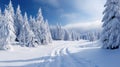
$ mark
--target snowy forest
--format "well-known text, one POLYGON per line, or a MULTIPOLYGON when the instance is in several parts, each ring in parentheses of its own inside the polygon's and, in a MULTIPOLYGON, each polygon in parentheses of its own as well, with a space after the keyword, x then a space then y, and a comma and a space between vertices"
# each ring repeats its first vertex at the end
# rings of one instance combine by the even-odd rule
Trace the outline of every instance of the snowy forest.
POLYGON ((0 9, 0 22, 1 24, 0 29, 1 33, 0 31, 0 36, 2 44, 0 45, 0 49, 10 49, 10 45, 17 42, 18 43, 21 45, 19 46, 34 47, 41 45, 44 45, 50 43, 52 43, 52 40, 58 40, 73 41, 82 39, 87 40, 94 41, 99 39, 100 37, 100 33, 98 32, 88 32, 85 34, 81 34, 78 32, 71 30, 66 29, 59 24, 58 24, 55 26, 50 26, 48 23, 48 19, 44 20, 44 17, 42 15, 42 10, 43 9, 39 8, 38 12, 34 18, 31 14, 29 18, 26 11, 23 16, 21 13, 21 10, 19 4, 16 11, 15 9, 14 11, 14 8, 11 1, 10 2, 6 7, 3 13, 0 9))
POLYGON ((24 17, 21 13, 20 7, 19 4, 15 13, 15 11, 12 5, 12 4, 11 0, 10 2, 6 8, 5 7, 4 12, 1 12, 1 9, 0 12, 0 24, 1 22, 0 26, 1 24, 0 29, 0 36, 1 42, 0 49, 7 49, 11 48, 9 47, 12 43, 16 42, 20 42, 18 43, 22 46, 30 47, 34 47, 41 44, 46 44, 52 42, 51 34, 49 28, 48 21, 43 19, 42 12, 40 8, 38 11, 38 13, 36 17, 34 17, 30 16, 29 19, 26 12, 24 13, 24 17))
POLYGON ((58 1, 60 0, 46 0, 48 1, 40 0, 18 0, 0 0, 0 67, 120 67, 120 48, 120 0, 75 0, 71 1, 67 0, 63 1, 64 0, 58 1))

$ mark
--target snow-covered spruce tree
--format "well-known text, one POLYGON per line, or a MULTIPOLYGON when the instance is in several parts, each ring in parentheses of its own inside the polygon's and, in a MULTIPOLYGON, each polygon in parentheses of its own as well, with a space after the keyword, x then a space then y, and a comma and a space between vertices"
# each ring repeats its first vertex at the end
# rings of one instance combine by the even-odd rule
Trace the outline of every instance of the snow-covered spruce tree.
POLYGON ((41 26, 40 30, 41 28, 41 43, 43 44, 47 44, 51 42, 52 41, 50 32, 47 20, 46 22, 42 22, 40 28, 41 26))
POLYGON ((40 28, 41 27, 37 24, 40 24, 36 22, 35 17, 30 16, 29 24, 31 29, 32 29, 33 33, 36 34, 36 38, 35 38, 37 41, 37 35, 38 31, 40 28))
POLYGON ((9 34, 10 38, 10 42, 14 42, 16 38, 14 26, 14 11, 11 0, 10 1, 10 2, 6 9, 5 8, 5 13, 6 19, 4 20, 8 20, 6 21, 10 24, 8 24, 10 32, 9 31, 10 35, 9 34))
POLYGON ((79 36, 78 35, 75 31, 71 31, 71 35, 72 41, 79 40, 79 36))
POLYGON ((23 23, 23 17, 21 13, 20 6, 18 5, 15 16, 15 29, 16 37, 16 41, 18 41, 18 37, 20 33, 21 28, 23 23))
POLYGON ((57 34, 56 26, 50 26, 50 30, 52 38, 54 41, 56 38, 56 32, 57 34))
POLYGON ((72 39, 72 37, 70 31, 69 32, 66 28, 64 31, 65 32, 64 36, 64 40, 68 40, 71 41, 72 39))
POLYGON ((102 35, 101 40, 103 44, 103 48, 110 49, 118 49, 120 45, 120 1, 119 3, 120 0, 107 0, 106 4, 105 5, 106 8, 104 12, 103 11, 104 15, 103 20, 102 20, 104 23, 102 27, 103 27, 102 35))
POLYGON ((0 44, 1 42, 0 46, 0 50, 3 50, 10 49, 10 45, 9 47, 10 44, 9 37, 9 28, 7 27, 9 27, 7 23, 3 21, 2 22, 1 24, 0 22, 0 44))
POLYGON ((65 38, 64 39, 65 31, 61 26, 62 25, 58 25, 58 23, 56 26, 52 26, 50 27, 51 31, 52 38, 55 40, 64 40, 65 38))
POLYGON ((44 30, 45 28, 45 34, 47 35, 45 35, 47 43, 51 43, 52 42, 52 38, 49 25, 48 22, 48 20, 46 20, 44 24, 45 24, 44 30))
POLYGON ((64 30, 60 24, 57 24, 56 29, 56 35, 55 33, 56 37, 56 40, 64 40, 64 34, 65 34, 64 30))
POLYGON ((30 17, 29 24, 31 28, 33 31, 34 32, 36 31, 34 30, 36 27, 35 23, 36 23, 35 17, 34 19, 31 15, 30 17))
POLYGON ((51 36, 49 28, 48 22, 45 22, 43 18, 41 9, 39 9, 37 16, 35 25, 33 26, 37 27, 33 30, 36 32, 35 35, 39 43, 40 45, 40 43, 43 44, 47 44, 51 42, 51 36))
POLYGON ((0 46, 0 50, 5 49, 6 43, 5 45, 6 41, 6 36, 8 36, 4 34, 6 33, 4 32, 9 33, 5 31, 7 31, 5 24, 3 21, 4 20, 3 17, 1 10, 0 8, 0 44, 1 42, 0 46))
POLYGON ((37 16, 36 21, 37 22, 33 23, 36 28, 34 28, 34 32, 36 40, 36 41, 39 45, 42 44, 41 41, 41 36, 42 38, 41 33, 41 23, 44 22, 42 14, 41 9, 39 9, 38 12, 37 16))
POLYGON ((34 38, 35 36, 28 23, 28 18, 26 13, 25 13, 23 21, 23 24, 20 32, 19 37, 18 39, 21 45, 22 46, 31 47, 35 47, 36 46, 34 42, 34 38))
POLYGON ((99 40, 100 36, 100 32, 95 32, 97 31, 91 33, 91 39, 92 37, 91 41, 99 40))
POLYGON ((0 49, 10 49, 11 41, 11 37, 12 33, 11 30, 13 27, 11 24, 10 18, 12 17, 10 16, 8 10, 6 8, 4 11, 4 15, 1 16, 0 23, 0 40, 1 44, 0 45, 0 49))
POLYGON ((41 34, 40 36, 41 32, 41 28, 40 30, 41 26, 39 21, 38 23, 36 19, 35 18, 35 17, 30 16, 30 20, 29 21, 30 27, 32 30, 35 36, 35 38, 34 38, 36 43, 39 45, 41 44, 41 34))

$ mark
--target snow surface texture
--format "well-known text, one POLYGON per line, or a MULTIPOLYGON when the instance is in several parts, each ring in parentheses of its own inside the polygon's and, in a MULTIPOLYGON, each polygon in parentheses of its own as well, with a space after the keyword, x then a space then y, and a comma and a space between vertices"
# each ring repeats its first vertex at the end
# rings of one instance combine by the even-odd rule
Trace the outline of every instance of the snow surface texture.
POLYGON ((120 66, 119 62, 120 62, 119 58, 120 56, 120 50, 107 50, 101 49, 99 45, 100 45, 99 41, 93 42, 86 41, 82 40, 78 41, 54 41, 53 44, 48 45, 40 46, 36 48, 30 48, 17 46, 13 46, 14 50, 4 51, 0 51, 0 67, 118 67, 120 66))

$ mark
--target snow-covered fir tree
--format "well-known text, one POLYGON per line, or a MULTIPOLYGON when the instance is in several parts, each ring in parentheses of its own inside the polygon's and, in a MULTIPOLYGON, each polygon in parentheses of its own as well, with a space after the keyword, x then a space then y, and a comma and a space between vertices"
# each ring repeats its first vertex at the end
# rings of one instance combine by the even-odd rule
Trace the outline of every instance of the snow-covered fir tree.
POLYGON ((4 34, 9 32, 7 30, 5 24, 3 21, 4 19, 0 8, 0 42, 1 42, 0 46, 0 50, 5 49, 6 44, 4 43, 6 43, 6 39, 7 35, 4 34), (7 32, 6 33, 6 31, 7 31, 7 32))
POLYGON ((11 39, 12 32, 11 29, 13 29, 13 25, 12 27, 11 24, 10 19, 11 21, 11 16, 9 16, 9 13, 7 9, 6 10, 5 8, 4 13, 5 14, 1 15, 0 19, 1 17, 0 22, 0 40, 1 44, 0 45, 0 49, 10 49, 10 45, 12 44, 11 39))
POLYGON ((72 39, 72 37, 70 31, 69 32, 66 28, 64 31, 65 32, 64 36, 64 40, 68 40, 71 41, 72 39))
POLYGON ((18 39, 22 47, 23 46, 32 47, 36 46, 34 40, 34 38, 35 36, 28 23, 28 18, 26 13, 25 13, 22 27, 20 33, 19 38, 18 39))
POLYGON ((15 16, 15 31, 17 38, 16 36, 16 41, 18 41, 18 38, 17 37, 19 36, 20 32, 23 22, 23 17, 21 13, 20 6, 18 5, 15 16))
POLYGON ((35 26, 36 21, 34 17, 30 16, 29 24, 31 28, 33 31, 34 32, 36 31, 33 29, 37 28, 35 26))
POLYGON ((37 16, 37 18, 35 19, 31 17, 30 20, 30 26, 33 26, 31 27, 35 35, 36 43, 40 44, 38 45, 42 44, 41 41, 41 24, 43 21, 42 12, 41 14, 41 9, 39 9, 37 16))
POLYGON ((46 20, 44 24, 45 24, 44 30, 45 28, 45 34, 46 36, 45 35, 47 43, 51 43, 52 42, 52 38, 49 25, 48 22, 48 20, 46 20))
POLYGON ((40 23, 36 21, 35 17, 30 16, 29 24, 31 28, 31 29, 33 32, 35 36, 35 38, 34 38, 36 43, 39 45, 41 44, 41 38, 40 40, 41 36, 40 35, 41 31, 40 27, 40 23))
POLYGON ((56 29, 57 29, 56 32, 57 32, 56 35, 56 40, 64 40, 64 30, 61 25, 57 24, 56 29))
POLYGON ((5 15, 6 19, 4 20, 8 20, 6 21, 10 24, 8 24, 10 32, 10 36, 9 34, 10 38, 10 42, 14 42, 16 38, 14 25, 14 11, 11 0, 10 1, 10 2, 6 9, 5 10, 5 15))
POLYGON ((9 35, 9 28, 7 27, 9 27, 7 23, 3 21, 2 22, 1 24, 0 22, 0 42, 1 42, 0 46, 0 50, 3 50, 10 49, 10 45, 9 47, 10 43, 9 38, 10 40, 9 35))
POLYGON ((42 12, 40 8, 38 11, 36 22, 36 25, 34 26, 38 27, 36 29, 36 33, 35 34, 38 39, 39 42, 41 42, 41 44, 47 44, 51 42, 51 35, 49 29, 48 22, 45 22, 43 16, 42 17, 42 12))
POLYGON ((106 8, 104 12, 103 11, 104 15, 103 20, 102 20, 104 23, 102 27, 103 27, 102 35, 101 40, 103 44, 103 48, 110 49, 115 49, 119 48, 120 42, 120 1, 119 3, 120 0, 107 0, 106 4, 105 5, 106 8))
POLYGON ((76 32, 72 31, 71 32, 72 41, 79 40, 79 36, 76 32))
POLYGON ((41 31, 40 36, 41 34, 41 43, 44 44, 48 44, 49 42, 49 37, 50 39, 49 35, 50 35, 47 29, 47 27, 46 22, 42 22, 40 27, 41 31))

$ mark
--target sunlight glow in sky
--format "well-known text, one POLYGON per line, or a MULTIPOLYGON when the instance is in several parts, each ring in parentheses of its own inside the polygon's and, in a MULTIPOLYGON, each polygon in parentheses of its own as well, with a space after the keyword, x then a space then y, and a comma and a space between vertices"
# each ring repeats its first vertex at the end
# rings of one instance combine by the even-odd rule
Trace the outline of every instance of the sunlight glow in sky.
MULTIPOLYGON (((22 12, 24 13, 25 11, 29 14, 27 15, 31 15, 35 16, 36 15, 39 8, 42 8, 43 15, 45 19, 48 19, 49 23, 49 24, 53 25, 52 24, 54 25, 58 23, 62 23, 60 24, 65 25, 75 23, 82 23, 94 21, 100 21, 102 17, 102 13, 104 9, 104 5, 106 0, 12 0, 13 4, 13 5, 15 8, 16 10, 17 5, 20 4, 22 12)), ((6 4, 7 5, 9 1, 10 0, 0 0, 0 6, 2 9, 3 10, 6 4)))

